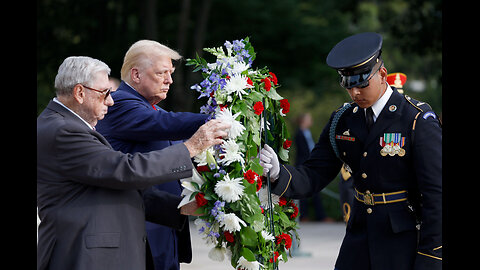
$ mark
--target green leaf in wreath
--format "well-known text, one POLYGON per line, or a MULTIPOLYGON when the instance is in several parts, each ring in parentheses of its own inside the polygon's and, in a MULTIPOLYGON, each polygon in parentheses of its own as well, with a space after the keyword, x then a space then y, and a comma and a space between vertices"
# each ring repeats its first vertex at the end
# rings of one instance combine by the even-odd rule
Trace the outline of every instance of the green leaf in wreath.
MULTIPOLYGON (((240 239, 241 243, 245 246, 251 247, 255 247, 256 246, 258 242, 258 238, 257 234, 252 228, 248 227, 243 227, 240 231, 239 236, 240 234, 240 239)), ((250 261, 247 257, 244 256, 246 259, 250 261)), ((253 253, 252 252, 253 259, 255 259, 253 255, 253 253)))
POLYGON ((276 90, 272 87, 270 90, 270 91, 267 92, 267 96, 272 99, 275 100, 280 100, 284 99, 283 97, 278 94, 276 90))
POLYGON ((288 161, 288 158, 289 150, 285 149, 282 147, 281 147, 278 152, 278 154, 279 158, 286 162, 288 161))
POLYGON ((259 158, 254 158, 251 163, 250 169, 252 170, 260 176, 263 174, 263 168, 259 163, 259 158))
POLYGON ((241 253, 244 258, 248 261, 256 261, 254 253, 249 249, 247 248, 243 248, 241 253))
POLYGON ((254 183, 255 184, 251 184, 245 179, 243 179, 243 184, 245 188, 244 190, 244 194, 255 195, 256 193, 256 184, 254 183))

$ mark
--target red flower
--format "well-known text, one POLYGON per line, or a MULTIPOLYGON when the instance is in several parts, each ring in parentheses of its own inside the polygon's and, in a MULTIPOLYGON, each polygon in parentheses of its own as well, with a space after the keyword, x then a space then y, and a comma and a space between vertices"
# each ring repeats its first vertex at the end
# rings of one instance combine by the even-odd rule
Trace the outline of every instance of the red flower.
POLYGON ((271 80, 274 84, 275 86, 278 85, 278 80, 276 76, 273 72, 269 72, 270 76, 271 76, 271 80))
POLYGON ((294 201, 290 201, 290 206, 292 206, 294 210, 294 212, 290 215, 290 219, 293 219, 297 217, 298 215, 299 210, 295 203, 292 202, 294 201))
POLYGON ((258 192, 261 188, 264 181, 266 181, 266 177, 262 175, 262 177, 261 175, 259 180, 258 178, 257 185, 257 190, 258 192))
POLYGON ((284 197, 280 197, 279 201, 279 205, 281 206, 285 206, 287 202, 287 201, 284 197))
POLYGON ((256 185, 257 192, 261 189, 262 185, 262 178, 258 177, 260 178, 257 178, 257 184, 256 182, 257 187, 256 185))
POLYGON ((235 242, 234 241, 234 237, 233 234, 232 234, 228 231, 224 231, 224 235, 226 240, 227 241, 231 243, 235 242))
POLYGON ((261 80, 261 82, 264 82, 265 84, 264 86, 266 91, 270 91, 271 87, 271 82, 269 78, 268 77, 266 78, 261 80))
POLYGON ((206 165, 202 166, 197 166, 197 168, 196 168, 198 172, 206 172, 210 171, 210 168, 206 165))
POLYGON ((282 113, 285 114, 289 112, 290 106, 290 102, 289 104, 288 99, 283 99, 281 100, 280 101, 280 106, 282 109, 282 113))
POLYGON ((197 193, 195 196, 196 201, 199 208, 200 207, 206 205, 208 201, 204 198, 205 194, 203 193, 197 193))
POLYGON ((283 148, 285 149, 289 149, 291 147, 292 141, 291 141, 287 139, 286 139, 284 143, 283 144, 283 148))
POLYGON ((284 233, 276 237, 277 243, 277 245, 284 244, 286 249, 289 249, 291 247, 292 241, 291 236, 287 234, 284 233))
POLYGON ((276 263, 277 262, 279 255, 280 255, 278 251, 275 251, 274 254, 274 259, 270 258, 270 260, 268 261, 273 262, 273 259, 276 263))
POLYGON ((260 101, 259 101, 255 103, 253 107, 255 114, 259 115, 263 112, 264 108, 263 103, 260 101))
POLYGON ((253 82, 248 76, 247 79, 247 84, 249 84, 249 85, 253 86, 253 82))
POLYGON ((224 109, 224 108, 228 107, 228 104, 219 104, 220 110, 223 111, 224 109))
POLYGON ((244 173, 244 177, 250 184, 254 184, 258 177, 258 174, 251 170, 248 170, 248 171, 244 173))

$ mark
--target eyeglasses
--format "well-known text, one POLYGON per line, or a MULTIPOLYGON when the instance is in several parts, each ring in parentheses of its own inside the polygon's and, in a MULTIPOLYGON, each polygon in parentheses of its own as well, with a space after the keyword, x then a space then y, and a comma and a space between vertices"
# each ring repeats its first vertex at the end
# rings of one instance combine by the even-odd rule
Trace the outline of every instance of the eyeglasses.
POLYGON ((82 84, 82 86, 90 90, 92 90, 100 93, 105 94, 104 100, 106 100, 110 94, 112 89, 112 87, 102 90, 98 90, 93 88, 88 87, 82 84))
POLYGON ((380 69, 382 67, 383 62, 382 60, 378 67, 371 77, 369 73, 362 74, 350 76, 341 76, 340 79, 340 85, 344 88, 348 90, 350 90, 355 87, 362 89, 368 87, 369 85, 369 80, 373 78, 375 75, 380 69))

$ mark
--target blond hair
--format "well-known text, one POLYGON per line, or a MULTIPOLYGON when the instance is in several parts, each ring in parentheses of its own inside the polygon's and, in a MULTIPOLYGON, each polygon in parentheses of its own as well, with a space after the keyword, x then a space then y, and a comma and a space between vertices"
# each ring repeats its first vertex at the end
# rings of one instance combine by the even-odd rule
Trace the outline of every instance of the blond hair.
POLYGON ((154 56, 165 55, 169 57, 174 60, 178 60, 182 58, 180 54, 174 50, 156 41, 150 40, 139 40, 132 45, 127 52, 126 52, 121 70, 121 79, 125 81, 129 79, 130 74, 130 70, 136 66, 151 64, 151 57, 154 56))

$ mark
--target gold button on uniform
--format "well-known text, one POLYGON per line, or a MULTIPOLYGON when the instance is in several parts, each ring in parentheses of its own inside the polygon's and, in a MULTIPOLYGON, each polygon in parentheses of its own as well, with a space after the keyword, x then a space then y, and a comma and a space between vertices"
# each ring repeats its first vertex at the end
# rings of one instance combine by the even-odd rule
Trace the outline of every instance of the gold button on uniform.
POLYGON ((366 179, 367 178, 367 174, 366 173, 362 173, 361 177, 362 175, 362 178, 366 179))
POLYGON ((366 157, 367 156, 367 152, 364 152, 363 155, 363 157, 366 157))
POLYGON ((366 210, 368 214, 370 214, 374 211, 370 208, 366 208, 368 209, 366 210))

